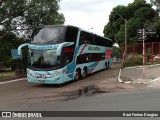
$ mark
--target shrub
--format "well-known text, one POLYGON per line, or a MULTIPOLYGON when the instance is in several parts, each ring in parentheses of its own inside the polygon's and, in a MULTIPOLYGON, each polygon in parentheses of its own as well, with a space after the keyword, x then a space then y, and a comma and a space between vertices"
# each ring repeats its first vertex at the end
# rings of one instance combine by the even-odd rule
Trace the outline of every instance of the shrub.
POLYGON ((133 55, 135 56, 132 55, 128 55, 127 59, 126 60, 123 65, 123 67, 128 67, 138 65, 142 65, 143 63, 143 56, 138 54, 133 55))

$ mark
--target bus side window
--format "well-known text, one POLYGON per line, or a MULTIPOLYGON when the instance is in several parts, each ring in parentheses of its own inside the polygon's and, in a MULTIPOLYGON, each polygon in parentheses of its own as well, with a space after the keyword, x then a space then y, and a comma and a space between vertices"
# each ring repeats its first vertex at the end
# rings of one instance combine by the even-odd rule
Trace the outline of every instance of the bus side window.
POLYGON ((80 34, 79 45, 86 44, 93 44, 93 35, 89 33, 83 31, 82 30, 80 34))
POLYGON ((66 30, 65 39, 66 42, 74 42, 74 47, 77 39, 78 32, 78 28, 73 28, 75 27, 68 26, 66 30))
POLYGON ((95 36, 95 45, 103 46, 108 47, 112 47, 112 41, 110 40, 106 40, 106 39, 99 36, 95 36))
POLYGON ((90 60, 89 56, 90 58, 89 54, 82 54, 84 55, 79 55, 77 58, 77 59, 76 63, 79 64, 87 63, 91 61, 90 60))

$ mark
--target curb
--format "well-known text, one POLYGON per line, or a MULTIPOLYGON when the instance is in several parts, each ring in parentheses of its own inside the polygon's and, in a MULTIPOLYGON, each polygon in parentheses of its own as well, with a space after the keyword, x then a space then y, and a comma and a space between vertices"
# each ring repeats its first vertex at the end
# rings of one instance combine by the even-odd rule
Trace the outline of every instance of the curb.
POLYGON ((21 79, 16 79, 3 82, 0 82, 0 85, 10 83, 16 82, 24 80, 27 80, 27 78, 19 78, 21 79))
POLYGON ((126 83, 127 84, 132 83, 132 81, 126 81, 124 82, 121 78, 121 69, 120 69, 118 77, 118 82, 122 83, 126 83))
MULTIPOLYGON (((160 77, 147 81, 141 82, 142 81, 137 82, 129 81, 123 81, 121 78, 121 70, 120 68, 118 78, 118 82, 122 83, 131 84, 129 83, 140 84, 151 84, 160 80, 160 77)), ((160 65, 159 63, 158 65, 160 65)), ((152 64, 152 66, 153 66, 153 65, 152 64)))
POLYGON ((150 84, 156 82, 160 80, 160 77, 153 79, 147 82, 150 84))
POLYGON ((120 69, 118 77, 118 82, 123 83, 123 82, 120 77, 121 75, 121 69, 120 69))

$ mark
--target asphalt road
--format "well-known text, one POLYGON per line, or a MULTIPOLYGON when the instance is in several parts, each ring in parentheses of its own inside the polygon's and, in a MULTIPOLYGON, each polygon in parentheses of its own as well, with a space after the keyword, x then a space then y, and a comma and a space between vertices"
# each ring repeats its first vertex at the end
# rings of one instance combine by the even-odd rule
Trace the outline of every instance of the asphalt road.
MULTIPOLYGON (((20 101, 14 105, 12 105, 8 101, 7 104, 8 109, 2 109, 2 107, 1 106, 1 110, 20 110, 47 111, 160 111, 160 89, 137 89, 139 90, 125 91, 122 92, 122 91, 111 93, 105 93, 97 95, 94 95, 82 96, 76 99, 64 100, 58 100, 36 101, 39 99, 35 98, 30 104, 30 99, 28 99, 25 101, 20 101)), ((16 100, 18 100, 24 96, 19 96, 19 99, 16 100)), ((16 98, 11 99, 13 102, 15 99, 16 98)), ((3 101, 3 104, 5 104, 5 101, 3 101)))
MULTIPOLYGON (((101 94, 99 95, 83 96, 76 99, 74 99, 66 101, 61 100, 59 101, 49 101, 40 103, 35 102, 35 103, 29 106, 24 105, 20 103, 18 107, 16 108, 20 108, 17 110, 25 110, 44 111, 159 111, 160 109, 160 90, 158 89, 154 89, 149 88, 145 89, 141 89, 129 91, 118 92, 101 94)), ((68 120, 72 119, 81 120, 81 119, 86 120, 91 120, 89 119, 95 120, 100 119, 107 120, 105 119, 118 120, 122 120, 127 119, 122 117, 120 118, 73 118, 64 118, 62 115, 62 118, 47 118, 45 119, 60 120, 68 120)), ((145 118, 138 118, 140 120, 145 118)), ((152 118, 147 118, 150 119, 152 118)))
POLYGON ((35 108, 27 108, 34 105, 45 103, 48 103, 48 101, 53 101, 61 99, 67 96, 68 97, 73 96, 74 98, 75 94, 74 93, 78 90, 85 88, 87 86, 97 86, 101 89, 106 92, 110 92, 118 90, 122 90, 126 88, 133 88, 132 86, 126 85, 121 84, 117 82, 117 78, 120 66, 120 64, 113 64, 113 66, 108 70, 104 70, 94 74, 83 80, 81 80, 74 82, 75 81, 62 85, 48 85, 32 84, 28 83, 27 80, 20 81, 12 83, 2 84, 0 84, 0 109, 3 110, 31 110, 35 108))
MULTIPOLYGON (((82 80, 75 82, 68 83, 64 85, 56 86, 58 85, 41 85, 29 84, 26 80, 7 84, 0 84, 0 111, 58 111, 138 111, 160 111, 160 90, 158 86, 155 90, 151 87, 135 87, 125 84, 121 84, 117 82, 117 77, 119 70, 119 65, 115 63, 112 68, 106 71, 102 71, 97 73, 90 76, 84 80, 82 80), (92 90, 92 91, 96 90, 94 94, 85 94, 79 91, 83 88, 92 85, 92 90), (93 88, 94 85, 98 85, 93 88)), ((63 118, 53 118, 57 120, 65 118, 63 118)), ((94 120, 99 119, 97 118, 93 118, 94 120)), ((91 118, 84 118, 88 120, 91 118)), ((155 87, 160 85, 154 85, 155 87)), ((116 117, 111 119, 117 119, 116 117)), ((74 119, 79 119, 78 117, 74 119)), ((82 91, 85 92, 85 89, 82 91)), ((69 120, 72 118, 68 118, 69 120)))

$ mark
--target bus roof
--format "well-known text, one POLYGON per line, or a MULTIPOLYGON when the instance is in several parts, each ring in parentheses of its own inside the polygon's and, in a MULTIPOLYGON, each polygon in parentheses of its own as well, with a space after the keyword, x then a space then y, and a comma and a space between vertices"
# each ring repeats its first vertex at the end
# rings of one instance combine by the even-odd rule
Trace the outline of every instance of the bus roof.
POLYGON ((39 26, 35 28, 40 28, 53 27, 73 27, 78 29, 78 27, 70 25, 42 25, 44 26, 39 26))
POLYGON ((103 38, 108 40, 113 41, 110 39, 105 37, 92 32, 82 29, 82 28, 71 25, 42 25, 44 26, 39 26, 35 28, 40 28, 53 27, 71 27, 79 29, 80 31, 84 31, 89 33, 103 38))

